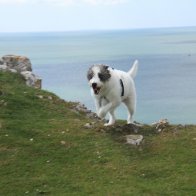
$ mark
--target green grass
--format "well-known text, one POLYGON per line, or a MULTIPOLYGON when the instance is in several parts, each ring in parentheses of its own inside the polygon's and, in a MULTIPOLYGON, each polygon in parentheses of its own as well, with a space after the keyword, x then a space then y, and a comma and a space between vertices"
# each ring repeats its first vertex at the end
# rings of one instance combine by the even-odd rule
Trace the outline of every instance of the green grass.
MULTIPOLYGON (((127 132, 127 130, 117 132, 115 127, 105 129, 98 121, 93 129, 87 129, 83 126, 88 122, 94 121, 88 118, 82 113, 73 111, 73 107, 74 103, 65 102, 61 100, 55 95, 46 91, 38 90, 28 87, 24 84, 24 80, 18 74, 4 73, 0 72, 0 195, 5 196, 14 195, 18 196, 25 195, 55 195, 59 196, 64 195, 115 195, 119 196, 134 195, 196 195, 196 151, 195 147, 196 137, 196 126, 170 126, 162 133, 156 134, 151 126, 145 126, 140 130, 144 137, 144 141, 142 145, 138 147, 133 147, 126 144, 123 139, 127 132), (44 98, 39 98, 40 94, 44 98)), ((117 127, 124 123, 119 121, 117 127)))

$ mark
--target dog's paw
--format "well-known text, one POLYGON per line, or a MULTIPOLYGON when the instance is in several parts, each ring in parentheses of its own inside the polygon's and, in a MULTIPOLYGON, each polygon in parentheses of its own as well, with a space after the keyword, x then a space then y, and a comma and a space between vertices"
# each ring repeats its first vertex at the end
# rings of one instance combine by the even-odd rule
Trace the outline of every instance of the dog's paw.
POLYGON ((105 122, 104 126, 111 126, 115 124, 115 118, 114 117, 110 117, 110 119, 106 124, 105 122))
POLYGON ((109 123, 105 123, 104 126, 110 126, 114 125, 114 121, 113 123, 107 122, 109 123))

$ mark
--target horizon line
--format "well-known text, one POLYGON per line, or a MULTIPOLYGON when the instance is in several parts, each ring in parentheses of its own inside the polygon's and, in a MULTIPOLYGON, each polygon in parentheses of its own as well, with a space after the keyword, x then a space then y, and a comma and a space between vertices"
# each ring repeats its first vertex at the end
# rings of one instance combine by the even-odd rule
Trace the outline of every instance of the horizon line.
POLYGON ((103 29, 105 28, 101 29, 83 29, 79 30, 81 29, 69 30, 45 30, 29 31, 10 31, 0 32, 0 34, 4 34, 9 33, 7 34, 18 33, 69 33, 74 32, 72 33, 81 32, 97 32, 101 31, 99 32, 110 31, 125 31, 140 30, 161 29, 180 28, 192 28, 196 27, 196 26, 169 26, 153 27, 144 27, 128 28, 119 28, 103 29))

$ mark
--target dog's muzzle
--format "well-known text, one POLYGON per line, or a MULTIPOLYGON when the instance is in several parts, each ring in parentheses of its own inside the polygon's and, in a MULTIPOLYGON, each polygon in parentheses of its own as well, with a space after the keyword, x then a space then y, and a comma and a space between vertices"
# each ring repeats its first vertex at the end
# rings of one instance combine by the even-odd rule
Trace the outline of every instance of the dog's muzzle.
POLYGON ((98 88, 97 83, 92 83, 92 87, 94 91, 95 94, 98 95, 101 89, 101 87, 99 87, 98 88))

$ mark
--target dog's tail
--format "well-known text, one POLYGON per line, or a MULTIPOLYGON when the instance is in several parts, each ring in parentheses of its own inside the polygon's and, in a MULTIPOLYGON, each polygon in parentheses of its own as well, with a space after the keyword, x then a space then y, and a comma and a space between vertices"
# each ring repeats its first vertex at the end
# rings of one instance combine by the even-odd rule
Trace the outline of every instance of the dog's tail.
POLYGON ((139 63, 138 60, 135 60, 132 67, 128 72, 129 75, 133 78, 135 78, 136 74, 137 74, 138 66, 139 63))

